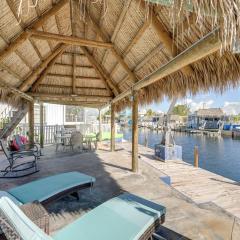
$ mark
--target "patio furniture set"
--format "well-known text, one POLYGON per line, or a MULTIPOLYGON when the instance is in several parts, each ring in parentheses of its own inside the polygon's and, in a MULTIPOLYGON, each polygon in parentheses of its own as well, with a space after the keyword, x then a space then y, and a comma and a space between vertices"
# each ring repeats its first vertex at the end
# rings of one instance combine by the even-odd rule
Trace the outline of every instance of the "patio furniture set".
POLYGON ((96 179, 92 177, 79 172, 68 172, 40 179, 5 191, 0 192, 0 226, 4 236, 9 240, 17 239, 30 240, 28 239, 43 240, 78 240, 82 239, 87 240, 94 240, 98 239, 105 240, 147 240, 152 239, 153 235, 160 224, 164 223, 166 211, 165 207, 130 193, 124 193, 105 202, 100 205, 60 230, 49 236, 49 216, 44 206, 68 194, 78 193, 82 188, 92 188, 96 179))
POLYGON ((61 146, 63 151, 65 151, 68 149, 72 151, 81 151, 79 152, 85 151, 89 151, 96 150, 97 148, 97 143, 99 140, 99 134, 93 134, 95 133, 89 134, 83 134, 79 131, 74 130, 74 131, 68 130, 70 131, 63 130, 61 131, 57 131, 55 135, 54 136, 56 148, 57 152, 61 146), (94 148, 91 146, 94 145, 94 148))

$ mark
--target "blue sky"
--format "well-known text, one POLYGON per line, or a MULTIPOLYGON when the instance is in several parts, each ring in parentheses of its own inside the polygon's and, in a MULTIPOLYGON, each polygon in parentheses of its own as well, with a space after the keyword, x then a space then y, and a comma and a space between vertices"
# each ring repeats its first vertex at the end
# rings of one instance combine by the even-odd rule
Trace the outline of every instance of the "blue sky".
MULTIPOLYGON (((219 107, 223 109, 225 113, 232 114, 236 114, 240 113, 240 88, 237 88, 233 89, 233 88, 226 91, 222 94, 217 93, 213 92, 205 93, 200 93, 197 95, 193 97, 194 96, 187 96, 186 98, 180 99, 179 99, 178 103, 188 104, 191 110, 194 111, 204 106, 204 108, 217 107, 219 107)), ((165 112, 167 111, 170 104, 169 100, 165 98, 164 102, 151 104, 152 105, 143 106, 140 108, 141 110, 150 108, 154 110, 155 111, 161 111, 165 112)))

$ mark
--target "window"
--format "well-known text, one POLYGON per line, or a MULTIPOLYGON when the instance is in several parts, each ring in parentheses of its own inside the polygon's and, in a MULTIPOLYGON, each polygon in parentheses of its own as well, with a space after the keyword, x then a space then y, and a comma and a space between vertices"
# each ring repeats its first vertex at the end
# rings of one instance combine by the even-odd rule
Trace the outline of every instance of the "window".
POLYGON ((80 107, 70 106, 66 106, 65 109, 65 121, 68 122, 84 122, 84 109, 80 107))

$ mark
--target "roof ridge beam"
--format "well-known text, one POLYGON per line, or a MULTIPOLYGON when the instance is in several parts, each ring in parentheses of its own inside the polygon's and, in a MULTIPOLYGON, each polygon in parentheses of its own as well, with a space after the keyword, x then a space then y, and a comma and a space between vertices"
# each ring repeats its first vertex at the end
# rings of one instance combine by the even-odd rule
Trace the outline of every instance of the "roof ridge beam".
MULTIPOLYGON (((36 29, 42 26, 43 23, 52 16, 56 14, 59 10, 69 2, 69 0, 62 0, 57 3, 49 10, 46 12, 36 20, 27 27, 29 29, 36 29)), ((5 58, 11 53, 15 51, 22 43, 30 37, 31 33, 24 30, 19 36, 8 45, 5 49, 0 52, 0 61, 1 61, 5 58)))

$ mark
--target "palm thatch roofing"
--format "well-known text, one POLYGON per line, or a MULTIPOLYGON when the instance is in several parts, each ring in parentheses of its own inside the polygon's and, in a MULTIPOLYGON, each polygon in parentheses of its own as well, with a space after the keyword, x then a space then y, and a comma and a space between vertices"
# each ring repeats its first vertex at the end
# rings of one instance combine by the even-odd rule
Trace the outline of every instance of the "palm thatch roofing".
POLYGON ((207 91, 211 89, 221 92, 230 87, 238 86, 240 71, 240 56, 238 52, 240 44, 240 2, 236 0, 148 0, 97 0, 92 1, 82 0, 0 0, 0 89, 2 101, 12 101, 19 97, 54 103, 99 107, 103 106, 119 96, 119 101, 115 101, 118 111, 132 103, 129 94, 133 90, 139 90, 140 103, 148 103, 161 100, 165 96, 171 98, 177 96, 184 96, 188 93, 195 94, 199 91, 207 91), (201 47, 202 54, 198 54, 198 45, 192 47, 207 36, 214 35, 214 40, 210 39, 201 47), (151 85, 142 81, 150 79, 153 73, 155 78, 151 85), (159 70, 164 73, 160 76, 154 73, 159 70), (214 44, 211 48, 204 46, 208 45, 214 44), (185 61, 185 56, 192 59, 185 61))

